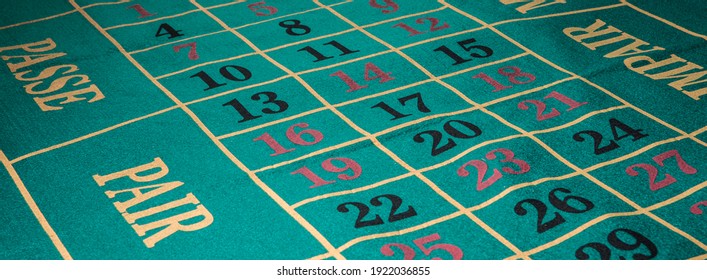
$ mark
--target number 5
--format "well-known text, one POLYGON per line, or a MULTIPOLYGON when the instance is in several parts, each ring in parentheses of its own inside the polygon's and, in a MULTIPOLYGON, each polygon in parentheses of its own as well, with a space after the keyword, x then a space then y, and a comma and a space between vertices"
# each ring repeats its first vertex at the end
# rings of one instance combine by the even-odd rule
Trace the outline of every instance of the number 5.
MULTIPOLYGON (((443 250, 450 254, 454 260, 460 260, 463 256, 463 251, 455 245, 441 243, 433 245, 429 247, 425 247, 426 244, 440 240, 441 238, 438 233, 436 233, 413 240, 413 243, 428 257, 434 250, 443 250)), ((392 256, 396 253, 392 249, 392 247, 397 247, 401 249, 405 260, 413 260, 415 256, 415 251, 410 247, 404 244, 398 243, 390 243, 383 246, 380 250, 383 255, 388 256, 392 256)), ((433 260, 442 260, 438 257, 433 258, 433 260)))

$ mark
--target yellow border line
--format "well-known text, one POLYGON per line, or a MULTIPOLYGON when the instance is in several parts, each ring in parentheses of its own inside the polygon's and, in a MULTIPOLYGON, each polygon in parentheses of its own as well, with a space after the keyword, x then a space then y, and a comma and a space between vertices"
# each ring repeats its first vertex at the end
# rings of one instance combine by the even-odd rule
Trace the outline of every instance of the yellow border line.
POLYGON ((620 2, 625 4, 636 11, 657 20, 674 28, 678 30, 693 36, 707 40, 707 36, 692 31, 688 29, 674 23, 668 20, 653 14, 642 9, 630 3, 626 0, 620 0, 620 2))
POLYGON ((14 168, 4 153, 0 150, 0 160, 5 168, 6 168, 22 196, 34 215, 45 232, 64 260, 71 260, 72 258, 70 254, 39 208, 14 168))

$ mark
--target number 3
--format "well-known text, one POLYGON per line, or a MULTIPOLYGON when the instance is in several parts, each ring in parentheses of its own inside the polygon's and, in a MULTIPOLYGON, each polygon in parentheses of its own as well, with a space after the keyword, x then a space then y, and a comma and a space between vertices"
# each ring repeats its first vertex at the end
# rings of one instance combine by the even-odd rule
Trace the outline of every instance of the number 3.
MULTIPOLYGON (((441 238, 438 232, 430 235, 413 240, 413 243, 428 257, 434 250, 443 250, 450 254, 454 260, 460 260, 463 256, 463 251, 456 246, 449 244, 444 244, 442 243, 433 245, 429 247, 425 247, 426 244, 440 240, 441 238)), ((390 243, 381 247, 380 252, 386 256, 394 256, 395 252, 391 247, 398 247, 403 253, 403 258, 406 260, 413 260, 416 254, 413 248, 401 243, 390 243)), ((433 260, 442 260, 438 257, 434 257, 433 260)))

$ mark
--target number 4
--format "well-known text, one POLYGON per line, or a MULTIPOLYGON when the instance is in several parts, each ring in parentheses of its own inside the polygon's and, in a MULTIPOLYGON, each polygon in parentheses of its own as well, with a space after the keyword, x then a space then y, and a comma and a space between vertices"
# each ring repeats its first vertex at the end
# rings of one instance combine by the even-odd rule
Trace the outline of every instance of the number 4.
MULTIPOLYGON (((413 242, 426 256, 430 256, 431 253, 436 250, 443 250, 450 254, 454 260, 460 260, 463 256, 463 252, 459 247, 449 244, 444 244, 442 243, 433 245, 429 247, 425 247, 426 244, 440 240, 441 238, 438 232, 430 235, 413 240, 413 242)), ((412 248, 407 245, 399 243, 390 243, 381 247, 380 252, 386 256, 393 256, 395 253, 391 247, 398 247, 403 253, 403 258, 406 260, 413 260, 416 254, 413 248, 412 248)), ((433 260, 442 260, 438 257, 433 258, 433 260)))

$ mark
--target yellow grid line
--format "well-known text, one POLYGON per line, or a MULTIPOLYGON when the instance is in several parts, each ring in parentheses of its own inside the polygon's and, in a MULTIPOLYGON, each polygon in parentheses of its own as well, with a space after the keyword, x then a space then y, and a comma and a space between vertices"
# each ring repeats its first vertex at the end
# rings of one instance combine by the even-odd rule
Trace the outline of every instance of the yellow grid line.
POLYGON ((0 30, 2 30, 20 26, 35 23, 44 21, 49 20, 67 15, 72 14, 76 12, 76 10, 71 10, 66 12, 46 17, 27 21, 13 24, 5 26, 0 27, 0 30))
MULTIPOLYGON (((464 208, 461 204, 439 188, 436 184, 401 159, 391 151, 378 142, 379 141, 369 134, 368 135, 374 143, 378 147, 392 158, 399 164, 411 172, 417 177, 424 182, 434 191, 443 198, 458 209, 464 208)), ((433 75, 425 68, 398 49, 367 31, 352 21, 331 8, 326 7, 331 13, 349 24, 368 37, 382 44, 407 60, 424 73, 442 85, 447 85, 433 75)), ((464 213, 473 221, 482 228, 504 245, 517 254, 520 250, 513 244, 470 212, 464 213)), ((463 99, 468 100, 468 98, 450 86, 446 87, 458 94, 463 99)), ((313 0, 317 5, 324 6, 317 0, 313 0)), ((478 107, 478 103, 474 106, 478 107)))
POLYGON ((621 3, 599 7, 577 10, 566 12, 557 13, 533 17, 521 18, 506 20, 501 21, 489 24, 489 26, 496 26, 514 22, 528 21, 547 18, 558 17, 577 14, 597 11, 611 9, 626 6, 626 3, 621 3))
MULTIPOLYGON (((587 80, 587 79, 560 67, 534 52, 498 30, 477 18, 449 4, 444 0, 438 0, 438 2, 449 7, 453 10, 487 27, 494 32, 508 41, 528 52, 542 61, 559 70, 579 78, 598 89, 603 91, 628 106, 652 119, 660 120, 622 99, 605 89, 587 80)), ((562 157, 544 143, 532 135, 530 137, 567 166, 579 172, 588 179, 616 196, 636 209, 640 212, 647 212, 643 208, 620 193, 576 166, 562 157)), ((692 242, 699 246, 705 246, 700 242, 698 245, 695 238, 682 231, 651 213, 646 213, 646 215, 662 224, 667 228, 685 237, 692 242)), ((688 137, 693 140, 701 142, 693 136, 673 127, 661 120, 661 124, 665 125, 669 128, 676 130, 684 136, 688 137)), ((503 123, 525 134, 527 133, 509 123, 503 123)))
MULTIPOLYGON (((125 51, 125 50, 113 37, 100 27, 98 23, 72 0, 69 0, 72 5, 107 39, 137 68, 161 90, 194 121, 194 122, 231 161, 248 175, 253 182, 254 182, 284 210, 305 229, 330 252, 334 248, 315 228, 289 205, 276 193, 271 189, 241 162, 223 145, 203 123, 199 118, 168 90, 160 83, 141 65, 125 51)), ((193 4, 202 9, 204 9, 192 0, 193 4)))
MULTIPOLYGON (((695 135, 700 134, 696 132, 698 132, 697 130, 695 133, 689 134, 691 135, 695 135)), ((504 22, 498 22, 500 23, 495 23, 494 25, 506 23, 504 22)), ((687 135, 683 132, 682 133, 683 135, 687 135)), ((700 130, 704 130, 707 127, 704 128, 700 130)), ((703 145, 704 145, 704 142, 700 143, 703 145)), ((690 137, 694 139, 692 140, 695 140, 694 137, 690 137)), ((501 101, 493 100, 499 102, 501 101)), ((615 5, 613 6, 617 6, 619 5, 615 5)), ((626 1, 621 1, 624 2, 626 1)), ((175 106, 174 108, 176 108, 175 106)), ((171 110, 170 108, 169 110, 171 110)))
POLYGON ((16 171, 4 153, 0 149, 0 161, 8 172, 20 193, 40 225, 51 241, 54 246, 65 261, 66 260, 71 260, 72 257, 39 208, 16 171))
MULTIPOLYGON (((356 28, 353 28, 323 35, 317 37, 290 43, 267 49, 261 51, 267 53, 294 46, 309 42, 332 37, 348 33, 355 32, 356 28)), ((204 66, 226 61, 233 60, 249 56, 258 55, 254 52, 242 54, 231 57, 207 62, 195 65, 182 69, 173 72, 167 73, 157 77, 157 79, 161 79, 204 66)), ((367 58, 368 58, 382 55, 393 52, 389 50, 376 53, 363 57, 346 61, 331 65, 306 70, 301 72, 297 72, 297 74, 304 74, 334 67, 341 65, 350 63, 367 58)), ((414 43, 412 43, 399 48, 402 49, 413 47, 422 44, 470 32, 476 31, 483 28, 478 28, 432 38, 414 43)), ((364 27, 365 28, 376 26, 392 21, 396 21, 421 14, 435 12, 442 9, 437 8, 416 14, 403 16, 384 21, 369 24, 364 27)), ((141 52, 168 45, 174 44, 179 41, 175 41, 155 46, 149 47, 145 49, 137 50, 130 52, 131 54, 141 52)), ((231 28, 229 29, 210 33, 206 35, 201 35, 197 37, 202 37, 219 33, 227 32, 239 28, 231 28)), ((185 41, 188 39, 180 40, 181 41, 185 41)))
MULTIPOLYGON (((101 130, 36 151, 27 154, 19 157, 11 161, 13 163, 62 147, 96 136, 134 122, 140 120, 160 114, 156 112, 152 114, 136 118, 101 130)), ((280 123, 326 110, 325 106, 300 113, 292 116, 234 132, 216 137, 222 139, 238 135, 280 123)), ((261 86, 271 84, 293 76, 285 75, 280 77, 270 80, 230 90, 184 103, 187 106, 241 91, 261 86)), ((527 55, 528 54, 521 54, 519 55, 483 64, 467 69, 445 75, 440 77, 448 78, 454 75, 461 74, 476 69, 509 61, 513 59, 527 55)), ((407 89, 416 86, 435 81, 431 79, 429 79, 380 93, 374 95, 376 97, 407 89)), ((368 96, 357 99, 336 104, 333 106, 340 107, 368 99, 368 96)), ((311 72, 311 70, 319 71, 323 69, 331 68, 331 65, 295 73, 298 75, 311 72)), ((343 63, 351 63, 362 59, 356 59, 351 61, 346 61, 343 63)), ((555 82, 547 85, 548 87, 555 84, 555 82)), ((257 55, 255 52, 247 55, 257 55)), ((392 51, 386 51, 385 53, 392 53, 392 51)))
MULTIPOLYGON (((242 163, 229 151, 220 142, 212 133, 209 137, 213 137, 214 141, 217 142, 224 152, 233 157, 234 162, 238 162, 239 167, 248 172, 258 183, 264 189, 273 197, 277 197, 277 202, 282 205, 285 210, 302 225, 331 253, 338 259, 345 259, 327 239, 315 228, 298 213, 275 192, 263 182, 251 171, 242 163)), ((297 76, 290 70, 286 68, 265 54, 256 46, 245 37, 233 29, 230 29, 224 22, 194 0, 189 1, 209 17, 210 17, 225 29, 229 29, 229 31, 245 42, 248 45, 257 53, 290 75, 293 75, 303 86, 307 87, 305 82, 301 78, 297 76)), ((183 109, 188 110, 185 105, 183 109)), ((312 90, 310 86, 308 90, 312 90)))
POLYGON ((626 0, 620 0, 620 2, 625 4, 636 11, 648 16, 659 21, 676 29, 683 32, 693 36, 707 40, 707 36, 692 31, 688 29, 656 15, 646 11, 640 8, 635 5, 630 3, 626 0))

